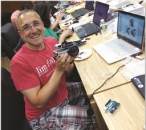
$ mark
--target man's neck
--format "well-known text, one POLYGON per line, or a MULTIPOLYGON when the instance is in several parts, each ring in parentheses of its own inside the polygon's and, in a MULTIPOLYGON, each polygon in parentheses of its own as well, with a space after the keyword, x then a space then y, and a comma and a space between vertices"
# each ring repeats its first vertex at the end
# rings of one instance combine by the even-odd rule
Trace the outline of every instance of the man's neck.
POLYGON ((37 51, 42 50, 45 48, 45 44, 43 43, 40 45, 39 46, 31 45, 27 43, 26 44, 27 48, 31 49, 29 50, 34 50, 36 51, 39 50, 37 51))

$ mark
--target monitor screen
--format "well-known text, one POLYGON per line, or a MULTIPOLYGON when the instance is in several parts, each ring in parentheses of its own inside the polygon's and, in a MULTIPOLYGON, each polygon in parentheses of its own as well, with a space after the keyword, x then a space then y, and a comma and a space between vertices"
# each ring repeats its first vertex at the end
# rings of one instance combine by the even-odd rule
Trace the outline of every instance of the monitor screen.
POLYGON ((92 10, 93 8, 94 1, 86 1, 86 5, 85 8, 92 10))
POLYGON ((96 6, 93 19, 93 22, 98 25, 100 24, 100 20, 103 19, 105 20, 109 7, 109 5, 107 4, 102 3, 98 2, 96 2, 96 6))
POLYGON ((122 11, 119 12, 118 22, 118 26, 117 35, 121 37, 123 39, 130 43, 131 43, 139 48, 143 49, 142 48, 143 36, 144 34, 145 20, 144 16, 142 16, 126 12, 122 11))

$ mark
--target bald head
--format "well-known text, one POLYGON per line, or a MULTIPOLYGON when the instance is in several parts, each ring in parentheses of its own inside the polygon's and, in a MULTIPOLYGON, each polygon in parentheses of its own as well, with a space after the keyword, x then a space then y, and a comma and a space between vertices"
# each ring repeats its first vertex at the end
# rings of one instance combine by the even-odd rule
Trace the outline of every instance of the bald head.
POLYGON ((42 21, 40 16, 39 16, 37 12, 31 9, 26 9, 22 11, 21 11, 17 17, 16 23, 19 31, 20 27, 19 29, 19 19, 21 16, 21 15, 32 12, 36 14, 40 19, 42 21))

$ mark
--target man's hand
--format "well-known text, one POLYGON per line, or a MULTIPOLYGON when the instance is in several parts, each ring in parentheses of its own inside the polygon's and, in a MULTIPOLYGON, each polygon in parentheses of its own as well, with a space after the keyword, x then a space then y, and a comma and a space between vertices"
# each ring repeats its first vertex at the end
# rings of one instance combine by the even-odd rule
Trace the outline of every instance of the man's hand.
POLYGON ((60 73, 64 73, 68 67, 71 61, 75 59, 74 58, 70 56, 66 53, 64 54, 63 54, 59 57, 57 58, 56 65, 56 71, 60 73))
POLYGON ((56 17, 56 21, 58 21, 59 22, 62 18, 64 15, 64 13, 63 12, 59 12, 56 17))

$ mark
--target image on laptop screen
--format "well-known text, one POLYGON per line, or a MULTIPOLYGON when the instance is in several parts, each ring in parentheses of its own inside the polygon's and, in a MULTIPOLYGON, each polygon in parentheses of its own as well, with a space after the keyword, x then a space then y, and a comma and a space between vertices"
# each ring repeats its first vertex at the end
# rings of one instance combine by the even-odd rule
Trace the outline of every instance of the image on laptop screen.
POLYGON ((86 5, 85 8, 92 10, 93 8, 94 1, 86 1, 86 5))
POLYGON ((97 24, 98 26, 100 24, 100 20, 103 19, 105 20, 109 7, 109 5, 107 4, 102 3, 98 2, 96 2, 96 8, 94 13, 93 22, 97 24))
POLYGON ((131 43, 141 49, 142 49, 142 45, 144 32, 145 21, 143 16, 139 16, 134 14, 128 14, 124 12, 119 12, 118 26, 117 35, 123 39, 131 43))

